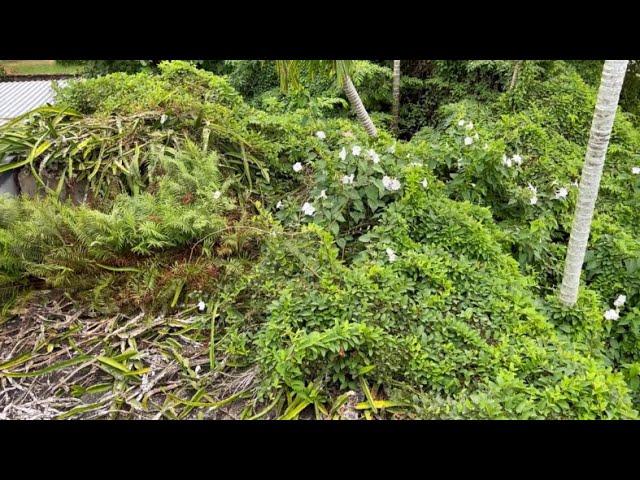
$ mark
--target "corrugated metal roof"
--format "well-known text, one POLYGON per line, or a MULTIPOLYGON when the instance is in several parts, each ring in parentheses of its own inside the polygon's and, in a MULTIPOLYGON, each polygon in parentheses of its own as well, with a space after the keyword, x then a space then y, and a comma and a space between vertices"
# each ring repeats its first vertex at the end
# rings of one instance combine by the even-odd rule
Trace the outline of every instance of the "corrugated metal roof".
MULTIPOLYGON (((54 93, 51 80, 33 80, 31 81, 20 81, 0 82, 0 126, 11 119, 45 104, 54 102, 54 93)), ((65 81, 56 81, 60 85, 64 85, 65 81)))

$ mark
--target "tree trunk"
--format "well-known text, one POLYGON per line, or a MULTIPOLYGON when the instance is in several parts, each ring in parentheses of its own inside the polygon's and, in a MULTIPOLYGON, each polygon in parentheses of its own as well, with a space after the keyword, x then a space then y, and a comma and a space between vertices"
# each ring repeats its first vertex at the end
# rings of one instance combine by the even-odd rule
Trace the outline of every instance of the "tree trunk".
POLYGON ((522 66, 524 62, 523 60, 518 60, 515 65, 514 68, 511 81, 508 90, 509 91, 513 90, 515 88, 522 66))
POLYGON ((566 256, 564 272, 559 295, 561 301, 565 304, 571 306, 575 304, 577 300, 581 272, 589 236, 591 223, 598 192, 606 153, 628 61, 624 60, 607 60, 604 65, 599 89, 580 183, 577 203, 570 237, 566 256))
POLYGON ((393 74, 392 91, 393 95, 392 112, 392 128, 397 135, 398 131, 399 118, 400 100, 400 60, 393 60, 393 74))
POLYGON ((356 114, 358 119, 370 137, 377 137, 377 131, 362 102, 359 95, 352 82, 351 78, 347 75, 344 79, 344 90, 347 97, 356 114))

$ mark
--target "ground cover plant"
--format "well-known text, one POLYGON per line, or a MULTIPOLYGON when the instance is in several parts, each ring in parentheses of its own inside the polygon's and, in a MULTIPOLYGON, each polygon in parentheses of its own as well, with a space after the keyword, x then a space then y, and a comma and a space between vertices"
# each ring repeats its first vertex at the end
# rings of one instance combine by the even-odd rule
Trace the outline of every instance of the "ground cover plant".
POLYGON ((95 62, 96 76, 71 82, 58 91, 56 105, 41 107, 0 127, 0 155, 12 157, 0 170, 19 172, 21 196, 0 198, 0 417, 4 418, 45 418, 440 419, 637 419, 640 403, 640 136, 630 95, 625 92, 615 119, 589 240, 578 302, 568 307, 558 295, 602 65, 559 61, 402 61, 398 129, 392 130, 392 61, 352 61, 348 76, 377 134, 364 129, 334 73, 312 66, 245 60, 217 62, 95 62), (277 74, 281 68, 296 68, 297 89, 284 94, 277 74))

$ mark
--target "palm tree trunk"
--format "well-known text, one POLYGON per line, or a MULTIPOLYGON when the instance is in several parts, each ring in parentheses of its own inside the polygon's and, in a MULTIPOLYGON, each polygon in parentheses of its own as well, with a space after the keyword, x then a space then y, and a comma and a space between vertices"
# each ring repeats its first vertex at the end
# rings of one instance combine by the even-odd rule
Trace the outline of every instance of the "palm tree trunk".
POLYGON ((393 96, 392 111, 392 128, 397 135, 398 131, 399 118, 400 98, 400 60, 393 60, 393 73, 392 92, 393 96))
POLYGON ((593 118, 588 145, 582 172, 575 214, 568 246, 562 283, 559 294, 560 300, 565 304, 571 306, 577 302, 580 277, 590 231, 591 224, 606 154, 628 61, 624 60, 606 60, 604 66, 593 118))
POLYGON ((362 102, 359 95, 352 82, 350 76, 346 75, 344 79, 344 90, 348 100, 355 111, 357 117, 360 122, 370 137, 377 137, 377 131, 362 102))
POLYGON ((524 62, 523 60, 517 60, 515 64, 513 72, 512 77, 508 90, 509 91, 513 90, 515 88, 522 66, 524 62))

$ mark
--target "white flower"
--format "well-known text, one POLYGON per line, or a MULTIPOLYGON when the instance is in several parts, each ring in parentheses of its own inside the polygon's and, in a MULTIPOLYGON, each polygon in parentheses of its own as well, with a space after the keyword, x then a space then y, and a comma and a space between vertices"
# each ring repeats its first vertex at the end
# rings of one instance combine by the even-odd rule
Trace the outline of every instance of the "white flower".
POLYGON ((160 123, 163 124, 166 122, 167 118, 168 118, 166 114, 162 114, 160 119, 160 123))
POLYGON ((472 123, 471 121, 467 123, 465 127, 466 130, 470 130, 474 128, 473 121, 472 123))
POLYGON ((503 165, 510 168, 512 165, 512 159, 508 157, 505 155, 503 155, 502 162, 503 165))
POLYGON ((635 166, 637 167, 632 167, 631 172, 632 170, 632 174, 639 175, 640 175, 640 167, 635 166))
POLYGON ((467 146, 472 144, 473 143, 473 139, 474 138, 466 136, 464 140, 464 144, 467 145, 467 146))
POLYGON ((284 205, 283 205, 282 201, 278 201, 276 205, 277 210, 278 209, 282 209, 284 205))
POLYGON ((321 199, 325 199, 327 198, 326 191, 324 188, 320 193, 317 198, 321 199))
POLYGON ((384 176, 382 180, 383 185, 385 189, 392 191, 396 191, 400 189, 401 185, 400 181, 395 178, 387 177, 389 176, 384 176))
POLYGON ((619 316, 619 314, 618 310, 610 309, 611 310, 607 310, 604 314, 604 318, 607 320, 618 320, 619 316))
POLYGON ((374 164, 378 164, 380 161, 379 155, 372 149, 369 149, 367 152, 368 155, 372 160, 374 164))
POLYGON ((324 131, 317 131, 315 134, 317 138, 321 139, 325 139, 326 137, 326 135, 324 131))
POLYGON ((352 155, 357 156, 359 156, 361 152, 361 147, 359 146, 353 146, 352 149, 352 155))
POLYGON ((339 154, 339 158, 344 161, 346 159, 347 153, 346 149, 343 147, 340 152, 339 154))
POLYGON ((222 192, 220 191, 215 191, 213 194, 213 199, 215 200, 219 199, 222 194, 222 192))
POLYGON ((512 162, 517 165, 521 165, 522 163, 522 158, 518 153, 511 158, 512 162))
POLYGON ((422 167, 423 165, 423 163, 419 162, 415 162, 415 161, 410 163, 410 166, 418 167, 422 167))
POLYGON ((303 165, 300 163, 302 162, 296 162, 293 166, 294 173, 295 172, 299 172, 303 170, 303 165))
POLYGON ((538 200, 537 196, 533 196, 530 200, 530 204, 532 205, 536 205, 538 201, 538 200))
POLYGON ((206 305, 204 301, 200 300, 197 305, 198 309, 200 312, 204 312, 206 308, 206 305))
POLYGON ((391 248, 387 248, 386 251, 386 253, 388 257, 389 262, 394 262, 396 259, 397 261, 397 256, 395 252, 391 248))
POLYGON ((306 202, 305 202, 302 207, 301 209, 304 214, 308 216, 313 216, 315 213, 315 208, 310 203, 306 202))
POLYGON ((462 119, 458 121, 458 126, 462 127, 463 125, 464 127, 465 122, 465 121, 466 120, 462 119))
POLYGON ((528 183, 528 188, 535 196, 537 193, 537 188, 532 185, 533 184, 528 183))
POLYGON ((625 304, 626 300, 626 296, 624 295, 619 295, 615 301, 614 302, 614 306, 619 308, 623 306, 625 304))
POLYGON ((194 372, 195 372, 197 376, 201 370, 201 366, 199 365, 198 365, 194 368, 194 372))
POLYGON ((423 188, 427 188, 428 186, 428 181, 425 179, 424 179, 420 182, 423 188))
POLYGON ((354 174, 350 174, 352 175, 344 175, 341 180, 342 183, 346 185, 355 183, 354 182, 354 174))
POLYGON ((555 194, 555 199, 563 199, 567 197, 568 193, 568 189, 564 187, 561 187, 555 194))

